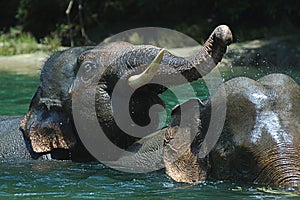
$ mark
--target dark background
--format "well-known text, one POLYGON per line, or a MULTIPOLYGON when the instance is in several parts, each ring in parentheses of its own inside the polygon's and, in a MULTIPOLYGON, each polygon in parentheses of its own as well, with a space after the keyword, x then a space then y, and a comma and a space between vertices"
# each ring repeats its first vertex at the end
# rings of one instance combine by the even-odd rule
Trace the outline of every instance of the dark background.
POLYGON ((81 0, 83 8, 82 13, 83 24, 88 38, 83 37, 80 30, 80 16, 78 6, 78 0, 75 0, 70 14, 71 24, 68 24, 67 17, 65 12, 69 4, 69 0, 10 0, 6 1, 0 0, 0 32, 7 33, 11 26, 23 32, 27 32, 33 35, 38 41, 47 36, 57 36, 62 38, 62 45, 70 45, 69 35, 71 30, 76 45, 87 44, 93 42, 97 43, 109 36, 125 30, 139 27, 152 26, 168 28, 177 30, 186 34, 201 42, 206 39, 215 26, 222 24, 226 24, 230 26, 235 36, 235 40, 248 40, 280 35, 299 33, 300 9, 300 0, 278 0, 266 1, 262 0, 258 1, 248 0, 225 0, 221 1, 207 0, 194 1, 180 0, 81 0))

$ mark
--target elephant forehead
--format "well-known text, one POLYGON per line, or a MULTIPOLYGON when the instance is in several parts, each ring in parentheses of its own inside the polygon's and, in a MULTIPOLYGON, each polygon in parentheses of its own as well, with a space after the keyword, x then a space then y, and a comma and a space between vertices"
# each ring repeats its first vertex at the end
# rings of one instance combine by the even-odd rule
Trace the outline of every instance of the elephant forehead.
POLYGON ((249 99, 251 103, 252 102, 255 106, 256 105, 258 109, 261 109, 265 104, 267 100, 268 102, 268 97, 264 92, 260 90, 256 90, 256 91, 249 93, 247 93, 248 101, 249 99))
POLYGON ((241 145, 250 143, 256 145, 260 142, 266 142, 269 146, 268 142, 275 143, 291 143, 299 140, 296 133, 300 133, 299 113, 300 109, 299 96, 300 98, 299 85, 284 75, 276 75, 272 76, 270 74, 267 78, 273 80, 273 83, 264 79, 257 81, 252 80, 248 78, 241 77, 233 79, 227 82, 225 86, 227 94, 227 121, 225 126, 233 133, 235 142, 241 145), (280 79, 280 84, 274 81, 276 78, 280 79))
POLYGON ((268 75, 265 79, 261 79, 257 81, 244 77, 235 78, 225 83, 225 86, 227 95, 227 99, 229 103, 235 99, 239 99, 239 101, 235 101, 238 105, 234 106, 240 106, 246 101, 251 102, 257 111, 268 109, 277 109, 281 111, 289 111, 293 112, 292 109, 296 109, 300 108, 299 100, 300 96, 300 89, 299 85, 286 75, 273 74, 275 75, 268 75), (278 78, 279 82, 278 84, 274 79, 278 78))
POLYGON ((42 91, 41 95, 45 98, 63 100, 68 99, 68 92, 69 88, 72 83, 76 73, 78 67, 77 64, 77 58, 86 48, 76 47, 78 48, 71 48, 67 50, 55 53, 46 61, 41 71, 40 80, 40 87, 42 91))
POLYGON ((266 92, 266 89, 262 84, 255 81, 251 79, 244 77, 237 77, 226 82, 225 85, 226 92, 228 100, 229 101, 231 101, 231 98, 237 98, 246 99, 256 105, 259 104, 268 99, 266 92))
POLYGON ((291 144, 292 144, 293 140, 293 135, 289 133, 283 125, 282 120, 283 120, 279 113, 273 111, 267 110, 269 111, 264 111, 257 115, 254 128, 251 134, 250 135, 250 139, 253 144, 257 144, 262 141, 263 136, 264 140, 268 139, 278 144, 282 143, 291 144))
POLYGON ((282 104, 283 109, 284 108, 292 109, 299 108, 300 106, 299 100, 300 98, 300 86, 290 77, 286 75, 282 74, 271 74, 266 76, 259 79, 258 82, 262 84, 266 88, 268 89, 268 96, 275 97, 276 97, 276 100, 277 104, 282 104))

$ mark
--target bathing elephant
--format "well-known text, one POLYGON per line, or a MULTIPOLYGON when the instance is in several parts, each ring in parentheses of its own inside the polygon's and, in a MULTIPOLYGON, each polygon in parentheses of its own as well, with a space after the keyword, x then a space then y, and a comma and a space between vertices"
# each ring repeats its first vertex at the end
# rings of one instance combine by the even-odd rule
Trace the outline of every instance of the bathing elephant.
POLYGON ((257 81, 242 77, 228 81, 225 85, 227 98, 227 113, 225 127, 219 141, 210 155, 211 176, 217 179, 226 179, 266 184, 271 186, 289 188, 294 188, 300 189, 300 104, 300 86, 293 79, 286 75, 280 74, 272 74, 261 78, 257 81))
MULTIPOLYGON (((169 126, 159 131, 147 138, 142 139, 131 146, 129 150, 136 153, 132 157, 125 155, 114 164, 132 168, 136 170, 140 169, 145 170, 165 167, 166 173, 176 181, 189 183, 210 180, 227 180, 245 183, 259 184, 280 188, 294 188, 300 190, 300 86, 289 76, 280 74, 270 74, 256 81, 245 77, 237 77, 224 83, 227 108, 224 127, 211 151, 203 154, 209 142, 204 143, 210 119, 210 103, 204 104, 198 100, 193 99, 176 107, 172 113, 172 119, 169 126), (201 111, 196 113, 195 109, 201 111)), ((218 91, 209 101, 218 103, 219 95, 218 91)), ((217 109, 225 105, 217 105, 217 109)))
POLYGON ((75 133, 76 131, 73 122, 71 111, 72 103, 68 91, 73 82, 76 75, 76 71, 78 70, 77 59, 82 53, 93 47, 77 47, 54 53, 48 58, 41 70, 39 85, 31 101, 28 112, 18 124, 24 136, 24 140, 28 144, 28 148, 33 158, 37 158, 41 156, 50 154, 52 158, 65 160, 68 159, 72 159, 71 153, 72 151, 73 156, 78 157, 82 154, 86 155, 88 159, 92 159, 81 144, 79 139, 75 133))
MULTIPOLYGON (((128 107, 133 122, 143 127, 151 122, 148 114, 149 108, 154 104, 165 105, 158 95, 168 88, 157 84, 146 84, 155 78, 166 81, 168 87, 182 83, 176 79, 176 74, 180 74, 185 77, 185 81, 193 81, 209 73, 220 61, 228 46, 232 41, 232 33, 227 26, 221 25, 214 30, 204 45, 196 54, 188 57, 178 57, 163 49, 149 45, 134 45, 124 42, 117 42, 91 47, 79 47, 56 53, 47 60, 41 71, 40 84, 31 102, 28 112, 21 123, 21 129, 26 140, 34 152, 41 155, 50 153, 54 158, 87 161, 95 159, 84 148, 76 131, 72 115, 72 97, 79 94, 95 97, 95 107, 98 121, 108 138, 115 144, 121 148, 126 148, 141 138, 128 135, 116 123, 114 115, 117 110, 124 109, 112 104, 112 92, 117 83, 121 83, 125 91, 133 91, 128 107)), ((89 120, 93 107, 90 111, 88 98, 83 98, 78 108, 82 110, 81 116, 89 120)), ((147 134, 153 132, 158 129, 158 117, 151 128, 147 134)), ((121 100, 123 94, 119 93, 117 97, 121 100)))

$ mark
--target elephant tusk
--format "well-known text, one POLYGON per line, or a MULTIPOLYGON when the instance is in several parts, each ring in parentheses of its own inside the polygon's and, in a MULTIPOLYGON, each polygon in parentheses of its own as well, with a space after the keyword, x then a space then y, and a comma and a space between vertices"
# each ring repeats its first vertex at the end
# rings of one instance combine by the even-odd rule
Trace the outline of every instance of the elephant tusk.
POLYGON ((136 89, 150 82, 151 80, 154 76, 157 71, 160 64, 162 60, 164 53, 165 50, 163 48, 154 59, 151 63, 146 69, 146 70, 141 73, 142 74, 134 75, 128 78, 128 85, 134 89, 136 89))
POLYGON ((72 99, 72 96, 74 88, 74 82, 73 82, 68 91, 68 98, 71 99, 72 99))

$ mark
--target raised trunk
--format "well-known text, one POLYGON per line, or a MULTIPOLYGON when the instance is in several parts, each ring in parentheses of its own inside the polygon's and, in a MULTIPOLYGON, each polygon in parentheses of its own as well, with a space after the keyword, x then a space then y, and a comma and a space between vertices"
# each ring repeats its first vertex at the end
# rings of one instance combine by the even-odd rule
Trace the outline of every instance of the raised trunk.
POLYGON ((87 68, 91 69, 87 75, 91 90, 94 91, 96 86, 96 110, 98 119, 104 131, 109 134, 108 137, 118 146, 122 148, 126 148, 139 138, 127 135, 134 131, 127 131, 117 125, 114 117, 118 117, 129 109, 130 116, 121 117, 126 130, 131 130, 132 124, 143 127, 149 125, 149 129, 137 131, 146 135, 151 133, 159 129, 159 121, 158 112, 153 116, 149 117, 149 111, 152 106, 156 104, 165 105, 158 95, 171 87, 194 81, 208 74, 216 65, 220 60, 226 50, 226 46, 232 41, 232 34, 227 26, 221 26, 216 29, 206 43, 212 48, 213 52, 209 52, 202 46, 195 55, 187 57, 179 57, 174 55, 167 51, 165 51, 156 73, 150 83, 134 90, 128 84, 128 80, 132 77, 143 73, 161 51, 163 49, 149 45, 132 45, 128 43, 112 43, 104 46, 100 46, 93 50, 87 51, 79 57, 81 68, 84 68, 86 64, 91 65, 87 68), (119 99, 123 99, 120 104, 114 103, 113 93, 119 99), (128 104, 123 102, 129 98, 128 104), (219 59, 214 59, 218 53, 219 59))
MULTIPOLYGON (((130 114, 134 122, 140 126, 144 126, 153 121, 149 116, 149 108, 155 104, 163 104, 162 100, 157 96, 169 87, 196 80, 210 72, 216 65, 218 61, 214 58, 216 53, 209 52, 206 48, 202 48, 193 56, 185 58, 175 56, 168 52, 164 53, 161 63, 152 81, 159 84, 148 84, 137 89, 131 97, 130 103, 125 106, 116 105, 112 103, 112 98, 113 92, 117 83, 123 84, 122 91, 117 94, 118 99, 123 99, 127 94, 134 91, 128 84, 128 79, 132 76, 144 71, 158 54, 161 48, 148 45, 141 45, 137 46, 123 42, 117 42, 106 45, 93 48, 74 48, 55 54, 48 59, 43 68, 41 74, 41 82, 38 91, 32 101, 27 117, 25 117, 21 126, 23 132, 26 138, 30 141, 34 151, 41 153, 47 152, 57 148, 69 150, 74 148, 78 142, 76 134, 72 123, 72 114, 74 114, 74 109, 71 105, 74 101, 73 94, 76 93, 80 96, 80 103, 74 108, 80 110, 83 120, 90 119, 95 108, 91 108, 92 103, 96 103, 96 116, 102 127, 109 136, 109 138, 119 146, 125 148, 137 139, 134 137, 128 136, 126 132, 119 128, 114 118, 118 110, 123 110, 129 108, 130 114)), ((211 46, 212 50, 219 55, 223 55, 226 51, 226 47, 232 39, 231 33, 225 25, 215 30, 213 35, 206 44, 206 46, 211 46), (224 34, 216 34, 221 32, 228 33, 224 40, 224 34), (219 49, 218 45, 222 45, 219 49)), ((153 127, 145 134, 153 132, 157 129, 155 120, 153 127)), ((127 125, 131 126, 133 124, 129 123, 127 125)))

